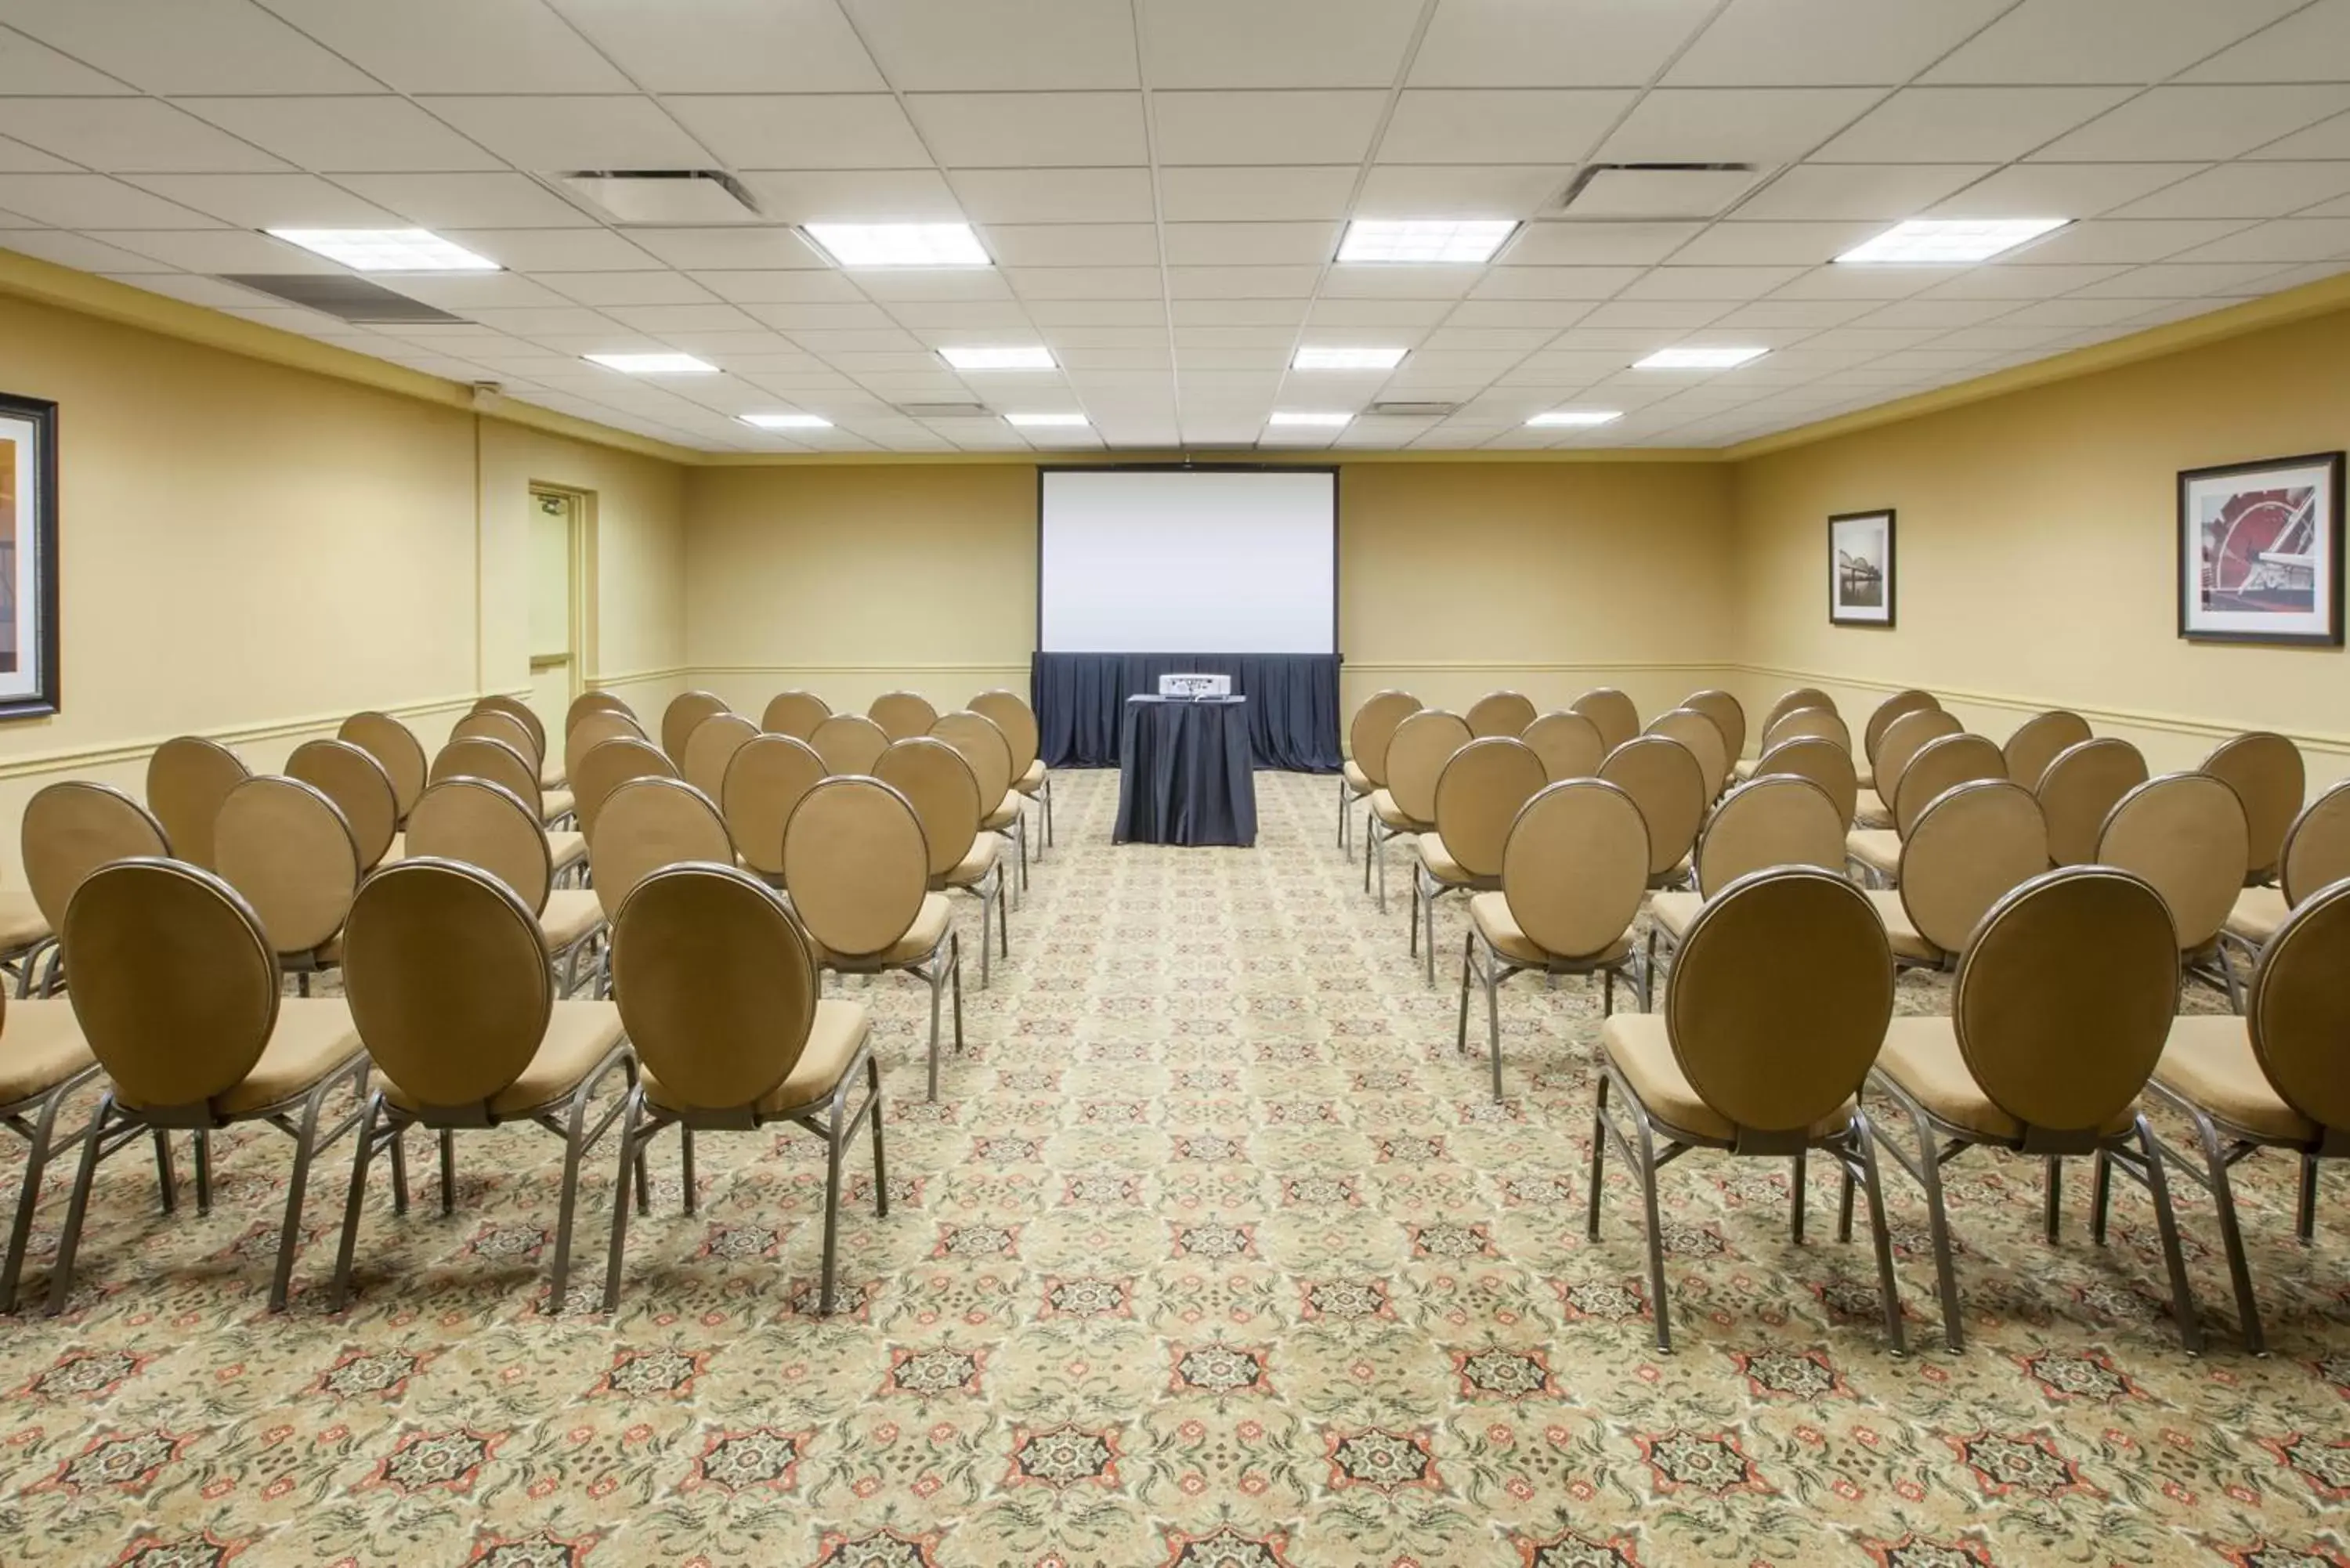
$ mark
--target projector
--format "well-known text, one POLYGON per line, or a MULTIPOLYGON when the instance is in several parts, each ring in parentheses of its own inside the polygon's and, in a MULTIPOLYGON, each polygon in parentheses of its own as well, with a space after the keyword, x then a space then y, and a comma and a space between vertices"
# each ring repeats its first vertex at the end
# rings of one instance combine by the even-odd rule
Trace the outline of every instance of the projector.
POLYGON ((1232 677, 1226 674, 1172 673, 1160 675, 1158 681, 1158 694, 1162 698, 1194 700, 1201 698, 1229 698, 1232 693, 1232 677))

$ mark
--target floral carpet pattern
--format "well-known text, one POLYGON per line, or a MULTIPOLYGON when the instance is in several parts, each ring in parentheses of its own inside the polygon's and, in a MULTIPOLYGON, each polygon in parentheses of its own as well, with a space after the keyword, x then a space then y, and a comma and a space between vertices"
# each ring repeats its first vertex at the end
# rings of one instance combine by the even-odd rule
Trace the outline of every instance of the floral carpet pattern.
MULTIPOLYGON (((2177 1179, 2210 1352, 2186 1357, 2166 1319, 2149 1206, 2124 1181, 2107 1248, 2090 1244, 2076 1173, 2063 1241, 2041 1241, 2038 1164, 1976 1151, 1950 1168, 1970 1348, 1942 1349, 1922 1197, 1895 1168, 1887 1176, 1912 1355, 1887 1354, 1866 1243, 1833 1241, 1833 1192, 1814 1182, 1807 1241, 1788 1240, 1786 1165, 1695 1153, 1663 1177, 1674 1355, 1654 1351, 1636 1192, 1612 1158, 1602 1239, 1582 1234, 1597 998, 1583 981, 1517 980, 1503 996, 1509 1099, 1491 1100, 1482 1056, 1454 1054, 1452 981, 1428 988, 1406 951, 1402 899, 1382 919, 1335 846, 1328 779, 1259 774, 1263 839, 1253 852, 1109 846, 1114 775, 1059 775, 1059 846, 1040 865, 990 991, 967 963, 970 1047, 923 1100, 919 985, 862 982, 887 1064, 891 1216, 877 1220, 862 1148, 843 1221, 843 1311, 812 1316, 824 1167, 818 1143, 794 1129, 700 1140, 701 1213, 681 1213, 676 1143, 655 1149, 655 1213, 633 1224, 620 1313, 597 1315, 611 1157, 594 1157, 569 1311, 550 1317, 544 1293, 561 1150, 535 1129, 461 1137, 457 1213, 443 1220, 427 1158, 405 1219, 370 1193, 356 1302, 340 1316, 324 1307, 348 1146, 322 1161, 289 1313, 263 1309, 289 1151, 266 1130, 224 1142, 211 1215, 157 1213, 152 1167, 128 1152, 103 1170, 69 1311, 0 1322, 0 1563, 730 1568, 1656 1568, 1677 1563, 2340 1565, 2350 1562, 2350 1307, 2338 1214, 2309 1250, 2291 1241, 2289 1165, 2255 1158, 2239 1186, 2274 1354, 2253 1360, 2237 1339, 2208 1199, 2177 1179)), ((59 1179, 41 1205, 27 1290, 42 1291, 64 1200, 59 1179)), ((1463 915, 1454 899, 1440 914, 1440 954, 1456 965, 1463 915)), ((1903 981, 1905 1008, 1937 1006, 1933 978, 1903 981)))

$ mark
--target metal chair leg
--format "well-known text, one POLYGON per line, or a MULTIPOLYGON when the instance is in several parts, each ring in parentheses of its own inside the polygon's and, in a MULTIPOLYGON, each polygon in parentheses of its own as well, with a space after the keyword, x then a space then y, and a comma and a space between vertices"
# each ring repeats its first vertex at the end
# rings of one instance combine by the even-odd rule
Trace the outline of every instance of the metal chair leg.
POLYGON ((570 1244, 577 1201, 578 1170, 585 1149, 586 1117, 591 1093, 602 1076, 599 1073, 584 1081, 573 1094, 567 1120, 565 1161, 558 1203, 558 1218, 551 1271, 548 1316, 559 1315, 563 1311, 568 1281, 570 1244))
POLYGON ((2230 1177, 2228 1155, 2210 1117, 2190 1106, 2189 1111, 2205 1159, 2209 1184, 2217 1209, 2225 1255, 2247 1348, 2255 1355, 2266 1355, 2263 1329, 2251 1278, 2230 1177))
MULTIPOLYGON (((601 1311, 608 1316, 617 1312, 623 1273, 627 1229, 632 1205, 628 1189, 644 1152, 639 1127, 643 1109, 641 1089, 630 1090, 621 1116, 612 1223, 609 1236, 607 1272, 601 1311)), ((638 1199, 641 1201, 641 1181, 638 1199)))
POLYGON ((927 1098, 933 1103, 937 1100, 941 1065, 941 1033, 943 966, 934 957, 927 976, 930 989, 930 1024, 927 1065, 927 1098))
POLYGON ((2297 1195, 2295 1233, 2297 1241, 2305 1245, 2314 1240, 2314 1217, 2319 1188, 2319 1160, 2314 1155, 2304 1154, 2300 1157, 2299 1180, 2297 1195))
POLYGON ((341 1072, 318 1083, 306 1097, 289 1177, 286 1210, 270 1291, 269 1311, 282 1314, 290 1296, 290 1280, 300 1239, 300 1221, 305 1204, 308 1173, 317 1145, 317 1125, 328 1092, 350 1079, 363 1094, 368 1068, 362 1063, 355 1075, 341 1072))
POLYGON ((212 1204, 212 1173, 210 1129, 200 1127, 194 1130, 192 1137, 197 1210, 200 1215, 209 1215, 212 1204))
POLYGON ((843 1105, 847 1091, 846 1084, 834 1095, 828 1121, 826 1199, 818 1314, 827 1316, 833 1312, 837 1262, 838 1213, 844 1147, 843 1105))
MULTIPOLYGON (((370 1094, 359 1115, 357 1147, 348 1190, 341 1231, 332 1278, 330 1311, 340 1314, 347 1306, 368 1174, 375 1147, 375 1129, 379 1117, 390 1116, 382 1093, 370 1094)), ((394 1127, 388 1140, 396 1155, 405 1127, 394 1127)))
MULTIPOLYGON (((696 1175, 693 1127, 681 1124, 680 1128, 682 1193, 682 1211, 689 1216, 695 1214, 698 1207, 698 1182, 696 1175)), ((640 1204, 648 1200, 644 1191, 646 1185, 639 1171, 639 1191, 640 1204)), ((638 1158, 641 1160, 644 1155, 639 1148, 638 1158)))
POLYGON ((1639 1139, 1638 1177, 1642 1189, 1649 1266, 1652 1313, 1659 1353, 1671 1353, 1669 1317, 1664 1268, 1660 1210, 1658 1192, 1659 1168, 1655 1157, 1653 1137, 1645 1113, 1633 1096, 1627 1096, 1632 1122, 1639 1139))
POLYGON ((1458 1021, 1456 1033, 1456 1054, 1465 1054, 1470 997, 1470 985, 1472 968, 1475 934, 1473 930, 1464 934, 1463 956, 1461 963, 1458 1021))
POLYGON ((46 1315, 53 1317, 61 1313, 70 1293, 73 1272, 96 1168, 104 1150, 104 1133, 117 1108, 111 1091, 103 1096, 85 1142, 54 1262, 46 1315))
POLYGON ((2059 1240, 2061 1231, 2064 1169, 2059 1157, 2052 1155, 2043 1158, 2043 1240, 2052 1245, 2059 1240))
POLYGON ((393 1194, 393 1210, 396 1216, 405 1216, 410 1206, 406 1168, 404 1137, 405 1127, 390 1140, 390 1159, 393 1194))
POLYGON ((2183 1347, 2191 1355, 2200 1355, 2203 1340, 2186 1270, 2174 1211, 2169 1197, 2159 1145, 2142 1114, 2136 1118, 2136 1130, 2146 1165, 2145 1177, 2156 1210, 2158 1232, 2170 1281, 2174 1311, 2183 1347))
POLYGON ((1586 1241, 1597 1241, 1604 1184, 1604 1163, 1607 1138, 1607 1112, 1609 1079, 1603 1070, 1597 1076, 1591 1137, 1592 1145, 1587 1186, 1586 1241))
POLYGON ((453 1131, 445 1127, 439 1130, 438 1138, 441 1178, 442 1211, 444 1217, 453 1213, 455 1172, 453 1131))
POLYGON ((2093 1244, 2104 1246, 2106 1239, 2113 1162, 2108 1153, 2101 1148, 2094 1157, 2090 1219, 2090 1231, 2093 1244))
POLYGON ((66 1100, 81 1086, 81 1078, 52 1089, 43 1102, 30 1135, 26 1168, 7 1245, 5 1264, 0 1264, 0 1314, 13 1315, 16 1310, 20 1278, 35 1212, 50 1155, 55 1124, 66 1100))
POLYGON ((883 1105, 880 1075, 878 1060, 868 1054, 867 1059, 868 1096, 866 1113, 869 1118, 873 1151, 876 1212, 878 1217, 886 1218, 889 1211, 883 1126, 883 1105))
POLYGON ((953 1043, 956 1054, 961 1055, 965 1048, 962 992, 961 982, 959 933, 950 932, 948 943, 950 984, 952 1002, 953 1043))
POLYGON ((1790 1184, 1790 1211, 1791 1241, 1799 1246, 1804 1241, 1806 1152, 1799 1149, 1793 1157, 1790 1184))
POLYGON ((1858 1146, 1878 1275, 1879 1291, 1892 1352, 1896 1356, 1906 1355, 1906 1341, 1873 1130, 1864 1112, 1855 1106, 1854 1131, 1858 1146))
POLYGON ((174 1213, 177 1208, 177 1177, 173 1152, 167 1129, 156 1127, 151 1132, 158 1174, 160 1209, 166 1216, 174 1213))

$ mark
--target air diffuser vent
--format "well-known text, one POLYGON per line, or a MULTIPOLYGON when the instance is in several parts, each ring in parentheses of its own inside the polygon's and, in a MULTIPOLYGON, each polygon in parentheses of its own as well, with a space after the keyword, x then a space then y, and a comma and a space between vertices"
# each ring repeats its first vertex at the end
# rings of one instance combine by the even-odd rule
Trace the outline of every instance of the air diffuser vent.
POLYGON ((356 324, 463 323, 465 318, 354 276, 331 274, 300 275, 221 275, 224 281, 356 324))
POLYGON ((625 225, 703 224, 760 222, 762 218, 746 190, 731 176, 720 171, 681 170, 677 171, 587 171, 560 175, 561 184, 625 225))
POLYGON ((1457 402, 1402 400, 1372 402, 1368 410, 1371 414, 1395 417, 1441 418, 1453 414, 1460 406, 1457 402))
POLYGON ((1560 207, 1568 217, 1605 219, 1709 219, 1721 214, 1760 182, 1763 173, 1753 165, 1740 163, 1639 163, 1588 165, 1580 172, 1565 195, 1560 207))
POLYGON ((992 417, 993 411, 983 403, 968 400, 941 400, 902 403, 896 406, 900 413, 918 420, 931 420, 992 417))

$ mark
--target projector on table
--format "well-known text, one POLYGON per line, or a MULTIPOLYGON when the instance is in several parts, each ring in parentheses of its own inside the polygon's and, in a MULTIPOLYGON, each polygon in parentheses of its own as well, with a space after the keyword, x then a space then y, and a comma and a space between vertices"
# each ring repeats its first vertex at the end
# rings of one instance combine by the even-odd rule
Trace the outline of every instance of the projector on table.
POLYGON ((1232 694, 1232 678, 1229 674, 1172 673, 1160 675, 1158 680, 1158 694, 1162 698, 1194 700, 1204 698, 1229 698, 1232 694))

